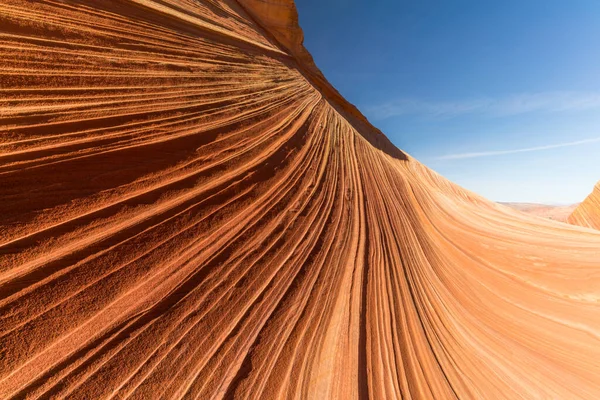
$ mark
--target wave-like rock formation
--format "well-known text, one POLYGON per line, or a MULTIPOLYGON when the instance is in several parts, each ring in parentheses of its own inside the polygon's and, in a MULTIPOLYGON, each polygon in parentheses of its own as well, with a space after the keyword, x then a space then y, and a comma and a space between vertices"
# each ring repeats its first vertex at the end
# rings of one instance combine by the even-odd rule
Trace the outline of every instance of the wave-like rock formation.
MULTIPOLYGON (((172 398, 301 399, 600 398, 600 232, 527 216, 492 203, 454 185, 399 151, 346 102, 276 34, 277 19, 262 17, 260 2, 225 0, 1 0, 0 15, 0 398, 172 398)), ((279 26, 289 24, 295 12, 282 14, 279 26)))
POLYGON ((573 212, 568 218, 568 222, 572 224, 596 229, 600 230, 600 182, 598 182, 593 191, 573 212))

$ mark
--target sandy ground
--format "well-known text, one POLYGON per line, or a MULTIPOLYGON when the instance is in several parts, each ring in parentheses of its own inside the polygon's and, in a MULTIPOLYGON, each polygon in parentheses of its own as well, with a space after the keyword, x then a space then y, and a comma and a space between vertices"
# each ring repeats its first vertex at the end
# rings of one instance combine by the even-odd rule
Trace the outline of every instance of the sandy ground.
POLYGON ((540 217, 562 222, 566 223, 569 217, 577 207, 580 204, 566 205, 561 205, 561 206, 532 203, 512 203, 503 202, 499 203, 519 211, 540 217))
POLYGON ((457 186, 400 152, 310 69, 297 63, 291 50, 279 45, 277 27, 292 23, 269 20, 267 33, 234 0, 120 0, 116 1, 0 0, 0 398, 139 399, 163 398, 218 399, 393 399, 600 398, 600 232, 530 216, 488 201, 457 186))

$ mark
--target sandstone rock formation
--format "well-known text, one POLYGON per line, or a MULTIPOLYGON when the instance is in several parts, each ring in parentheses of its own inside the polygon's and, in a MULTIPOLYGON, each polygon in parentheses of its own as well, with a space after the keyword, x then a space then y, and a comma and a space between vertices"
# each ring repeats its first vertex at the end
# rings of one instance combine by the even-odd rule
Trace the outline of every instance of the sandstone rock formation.
POLYGON ((511 202, 501 204, 522 212, 540 217, 562 222, 567 223, 569 217, 577 207, 580 204, 576 204, 564 206, 551 205, 535 203, 517 203, 511 202))
POLYGON ((600 182, 598 182, 593 191, 573 212, 568 218, 568 222, 572 224, 596 229, 600 230, 600 182))
POLYGON ((600 232, 532 217, 499 206, 458 187, 395 148, 326 82, 294 47, 301 43, 293 12, 263 16, 258 1, 210 0, 0 0, 0 398, 176 398, 297 399, 596 398, 600 397, 600 232), (279 37, 289 31, 292 45, 279 37))

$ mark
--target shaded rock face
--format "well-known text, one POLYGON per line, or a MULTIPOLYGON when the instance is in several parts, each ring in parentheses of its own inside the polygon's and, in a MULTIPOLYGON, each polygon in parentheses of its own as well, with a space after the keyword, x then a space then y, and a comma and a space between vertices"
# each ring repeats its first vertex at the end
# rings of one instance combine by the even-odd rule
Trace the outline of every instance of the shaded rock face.
MULTIPOLYGON (((303 45, 304 36, 302 30, 299 25, 297 9, 293 0, 239 0, 239 2, 247 11, 254 20, 265 29, 282 45, 292 54, 299 58, 303 55, 311 57, 303 45)), ((312 69, 317 67, 311 65, 312 69)))
MULTIPOLYGON (((600 394, 600 302, 600 233, 527 216, 492 203, 458 187, 402 153, 345 102, 271 30, 279 18, 255 18, 260 9, 231 0, 3 1, 0 10, 0 225, 0 398, 237 398, 241 399, 370 398, 598 398, 600 394)), ((284 12, 282 25, 298 32, 284 12)))
POLYGON ((568 222, 572 224, 596 229, 600 230, 600 182, 597 183, 593 191, 574 211, 568 218, 568 222))
POLYGON ((339 112, 375 146, 380 148, 397 158, 405 159, 406 155, 397 149, 387 138, 383 133, 369 123, 365 116, 353 105, 346 100, 327 80, 315 64, 312 56, 303 45, 304 35, 299 25, 298 14, 295 4, 293 0, 239 0, 240 4, 244 7, 254 21, 265 30, 268 36, 272 38, 297 61, 296 68, 311 81, 311 84, 325 96, 326 101, 339 112))

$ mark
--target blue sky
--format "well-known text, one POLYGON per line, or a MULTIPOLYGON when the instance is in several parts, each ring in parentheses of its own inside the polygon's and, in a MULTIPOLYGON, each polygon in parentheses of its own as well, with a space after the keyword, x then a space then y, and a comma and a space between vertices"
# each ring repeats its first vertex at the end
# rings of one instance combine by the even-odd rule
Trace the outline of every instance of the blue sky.
POLYGON ((567 204, 582 201, 600 178, 600 29, 600 0, 410 0, 296 0, 306 46, 325 75, 342 94, 355 105, 400 148, 458 184, 494 200, 567 204))

